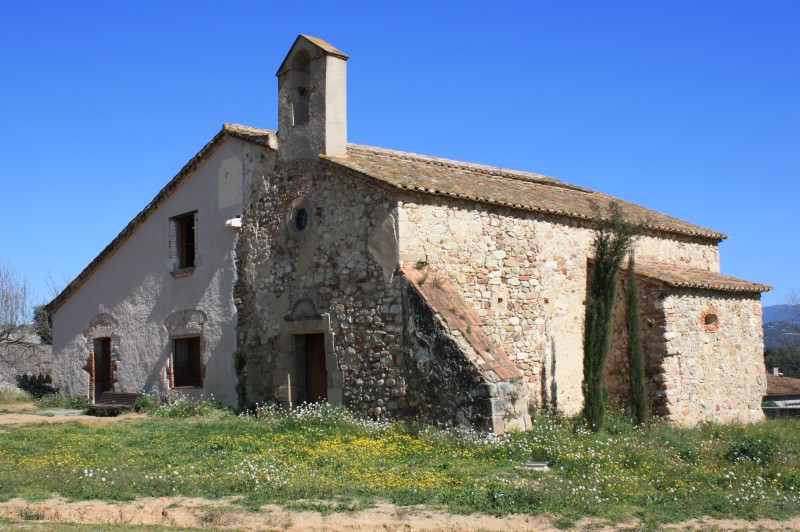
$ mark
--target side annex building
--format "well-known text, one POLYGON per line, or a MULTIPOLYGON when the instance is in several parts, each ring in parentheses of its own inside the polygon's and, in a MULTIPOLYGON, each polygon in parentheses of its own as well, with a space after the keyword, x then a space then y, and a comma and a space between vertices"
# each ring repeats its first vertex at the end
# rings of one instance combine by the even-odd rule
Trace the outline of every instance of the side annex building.
MULTIPOLYGON (((300 35, 278 71, 279 131, 227 124, 48 307, 53 317, 53 372, 55 384, 69 394, 95 396, 106 390, 213 396, 224 404, 244 408, 266 400, 288 405, 306 401, 327 401, 379 419, 409 416, 449 425, 467 425, 497 433, 530 427, 530 413, 543 406, 575 415, 582 407, 583 320, 597 206, 618 203, 627 218, 642 223, 646 231, 635 243, 648 393, 653 412, 683 426, 705 422, 754 422, 762 419, 761 400, 766 388, 760 293, 771 288, 720 274, 718 245, 723 234, 552 177, 347 143, 346 68, 347 55, 321 40, 300 35)), ((618 304, 607 377, 612 401, 623 402, 628 394, 624 309, 618 304)))

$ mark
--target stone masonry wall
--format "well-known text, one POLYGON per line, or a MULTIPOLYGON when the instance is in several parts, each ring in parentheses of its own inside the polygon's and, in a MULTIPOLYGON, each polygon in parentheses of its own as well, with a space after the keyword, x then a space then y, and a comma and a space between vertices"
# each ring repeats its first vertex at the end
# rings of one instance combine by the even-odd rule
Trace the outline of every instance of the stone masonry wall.
POLYGON ((504 381, 481 370, 464 354, 471 349, 462 332, 452 329, 441 316, 437 316, 411 282, 407 282, 407 342, 409 349, 409 402, 412 410, 421 421, 448 426, 471 427, 500 434, 510 430, 518 430, 528 428, 530 424, 522 379, 518 378, 504 381))
MULTIPOLYGON (((664 339, 666 328, 666 319, 663 302, 663 285, 640 277, 638 281, 640 296, 641 329, 645 376, 651 413, 667 414, 665 407, 666 391, 664 385, 666 379, 663 373, 663 361, 666 355, 666 345, 664 339)), ((628 342, 626 309, 627 277, 624 271, 620 273, 619 293, 615 306, 611 349, 606 369, 606 375, 609 391, 609 402, 615 406, 626 408, 630 400, 630 387, 629 364, 627 352, 628 342)))
MULTIPOLYGON (((400 259, 407 263, 426 262, 449 277, 465 299, 485 321, 484 332, 507 352, 524 372, 533 396, 550 403, 554 398, 560 410, 567 414, 577 413, 581 409, 582 353, 587 264, 595 232, 578 220, 526 212, 421 194, 406 194, 399 206, 400 259)), ((706 241, 673 235, 665 236, 650 234, 641 237, 636 244, 637 258, 718 271, 719 266, 717 246, 706 241)))
MULTIPOLYGON (((720 292, 680 290, 640 278, 643 344, 645 355, 645 370, 651 411, 681 425, 693 426, 701 422, 732 422, 749 423, 762 419, 760 404, 766 385, 763 369, 763 339, 760 298, 756 295, 720 292)), ((628 405, 629 385, 625 316, 624 279, 615 310, 614 332, 607 370, 611 403, 628 405)))
POLYGON ((28 383, 33 378, 38 378, 40 374, 44 377, 50 377, 52 372, 52 346, 34 343, 22 343, 18 344, 0 343, 0 385, 16 385, 22 382, 23 376, 28 376, 28 383))
POLYGON ((240 285, 237 290, 239 309, 239 359, 241 391, 246 405, 277 398, 272 376, 281 346, 285 315, 300 299, 309 298, 321 313, 329 314, 337 369, 342 372, 341 400, 350 409, 381 419, 403 412, 407 407, 404 351, 402 346, 403 312, 401 285, 394 271, 397 263, 395 225, 396 209, 383 192, 345 176, 325 174, 316 164, 296 164, 273 169, 264 168, 264 176, 256 182, 253 199, 244 215, 244 229, 240 238, 240 285), (308 227, 301 232, 292 231, 292 210, 303 207, 308 214, 308 227))
POLYGON ((692 426, 706 421, 750 423, 762 420, 761 401, 766 389, 763 356, 762 308, 759 294, 745 294, 703 291, 674 290, 665 297, 663 304, 666 320, 666 356, 663 362, 665 396, 664 405, 666 418, 680 425, 692 426))
MULTIPOLYGON (((506 352, 523 373, 532 406, 555 403, 564 414, 576 414, 581 408, 583 322, 587 266, 595 231, 577 221, 425 195, 405 194, 397 201, 392 194, 350 176, 326 173, 313 163, 276 168, 266 161, 246 209, 239 247, 240 282, 237 287, 240 394, 244 405, 277 398, 272 374, 286 338, 284 318, 299 301, 306 298, 329 319, 337 370, 341 372, 341 402, 356 411, 382 419, 421 411, 419 395, 409 396, 409 383, 415 366, 402 336, 410 302, 396 274, 396 264, 427 264, 446 276, 484 324, 483 333, 506 352), (309 212, 308 228, 292 231, 292 214, 300 207, 309 212)), ((674 396, 676 370, 664 342, 675 331, 677 315, 667 310, 670 304, 685 308, 689 302, 665 300, 660 285, 642 284, 643 322, 649 389, 653 409, 671 416, 692 417, 699 407, 690 405, 690 414, 681 414, 690 398, 674 396)), ((691 238, 648 234, 638 239, 635 250, 641 259, 719 271, 718 252, 715 244, 691 238)), ((612 396, 622 403, 627 395, 625 339, 618 323, 609 374, 612 396)), ((720 408, 742 409, 730 402, 720 408)))

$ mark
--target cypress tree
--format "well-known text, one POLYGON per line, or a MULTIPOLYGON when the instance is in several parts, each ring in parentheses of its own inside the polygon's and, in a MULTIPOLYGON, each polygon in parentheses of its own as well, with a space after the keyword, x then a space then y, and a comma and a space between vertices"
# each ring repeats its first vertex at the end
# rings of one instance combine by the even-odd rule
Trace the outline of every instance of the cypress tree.
POLYGON ((620 207, 612 202, 609 206, 609 214, 606 218, 596 209, 597 224, 594 244, 594 263, 589 274, 586 304, 585 336, 584 341, 584 379, 583 383, 584 401, 584 418, 589 428, 594 431, 599 431, 603 426, 608 396, 605 369, 611 345, 614 303, 616 299, 618 272, 638 230, 638 226, 626 221, 620 207))
POLYGON ((644 355, 642 345, 639 290, 635 272, 635 263, 633 251, 630 252, 627 278, 627 306, 626 310, 628 343, 627 350, 629 365, 631 418, 634 424, 641 426, 647 423, 649 411, 645 379, 644 364, 644 355))

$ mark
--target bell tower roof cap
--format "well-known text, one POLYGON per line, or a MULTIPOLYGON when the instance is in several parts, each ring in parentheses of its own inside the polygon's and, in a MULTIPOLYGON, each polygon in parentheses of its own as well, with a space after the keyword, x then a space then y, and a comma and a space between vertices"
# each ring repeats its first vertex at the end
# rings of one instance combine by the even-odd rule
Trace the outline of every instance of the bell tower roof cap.
POLYGON ((318 54, 310 59, 312 60, 324 55, 328 55, 340 58, 345 61, 349 59, 348 55, 321 39, 301 34, 297 38, 288 53, 277 72, 275 76, 279 76, 285 72, 292 69, 290 58, 292 58, 297 47, 304 42, 309 43, 318 50, 318 54))

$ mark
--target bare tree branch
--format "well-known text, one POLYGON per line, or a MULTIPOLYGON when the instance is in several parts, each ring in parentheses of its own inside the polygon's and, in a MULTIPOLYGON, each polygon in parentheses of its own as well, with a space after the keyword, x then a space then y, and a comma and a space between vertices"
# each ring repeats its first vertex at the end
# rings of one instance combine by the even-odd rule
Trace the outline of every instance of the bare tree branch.
POLYGON ((31 328, 26 329, 25 324, 27 324, 32 311, 29 298, 30 290, 28 280, 20 275, 11 267, 0 260, 0 343, 25 343, 31 328))
POLYGON ((58 279, 55 278, 51 272, 48 272, 44 279, 47 290, 46 296, 48 300, 51 300, 58 296, 71 281, 71 278, 67 275, 62 273, 62 276, 58 279))
POLYGON ((789 316, 787 316, 787 320, 796 323, 800 323, 800 291, 795 290, 790 293, 788 298, 789 310, 789 316))

